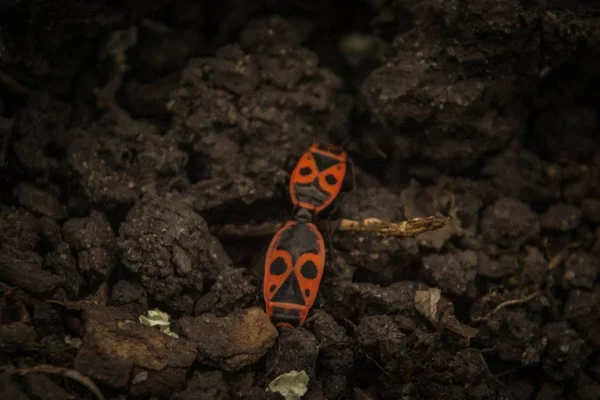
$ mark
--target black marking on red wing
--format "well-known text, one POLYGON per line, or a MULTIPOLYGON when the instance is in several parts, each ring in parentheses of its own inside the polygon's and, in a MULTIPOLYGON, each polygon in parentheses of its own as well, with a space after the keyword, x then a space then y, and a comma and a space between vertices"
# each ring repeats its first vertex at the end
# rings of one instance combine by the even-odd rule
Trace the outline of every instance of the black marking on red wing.
POLYGON ((340 163, 340 161, 336 159, 319 153, 313 152, 312 154, 314 158, 316 164, 320 172, 325 170, 335 165, 340 163))
POLYGON ((272 262, 270 266, 269 271, 272 275, 277 275, 275 276, 281 275, 285 273, 287 269, 287 264, 286 266, 285 260, 280 257, 279 257, 272 262))
POLYGON ((294 272, 288 276, 279 289, 272 298, 270 301, 280 303, 290 303, 300 305, 304 305, 306 304, 297 280, 295 277, 294 272))
MULTIPOLYGON (((298 223, 293 225, 282 233, 278 243, 277 248, 289 252, 292 257, 292 265, 296 265, 297 261, 302 254, 311 253, 316 254, 320 251, 315 234, 309 226, 305 224, 298 223)), ((293 271, 282 284, 271 300, 272 302, 289 303, 300 305, 306 305, 305 298, 293 271)), ((314 279, 306 276, 318 275, 317 267, 312 261, 306 263, 301 267, 302 275, 308 279, 314 279), (312 264, 312 267, 307 264, 312 264)), ((270 267, 271 272, 274 268, 275 260, 270 267)))
POLYGON ((299 171, 300 175, 305 176, 307 176, 311 174, 312 173, 312 169, 309 167, 302 167, 299 171))
POLYGON ((332 174, 327 174, 325 178, 325 179, 327 183, 328 184, 332 186, 338 183, 338 179, 332 174))
POLYGON ((303 277, 307 279, 312 280, 316 278, 318 274, 318 270, 317 267, 312 260, 308 260, 307 262, 302 265, 300 271, 303 277))
POLYGON ((335 146, 328 144, 324 143, 320 143, 316 146, 319 150, 326 151, 334 154, 340 156, 344 153, 344 150, 335 146))

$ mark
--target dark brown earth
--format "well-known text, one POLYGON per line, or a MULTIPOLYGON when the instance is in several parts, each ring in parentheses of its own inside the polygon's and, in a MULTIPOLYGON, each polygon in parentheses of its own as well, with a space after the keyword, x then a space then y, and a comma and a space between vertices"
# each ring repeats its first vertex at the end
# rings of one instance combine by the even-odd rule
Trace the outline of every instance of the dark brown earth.
POLYGON ((575 1, 249 1, 195 2, 187 0, 112 2, 0 0, 0 399, 93 399, 95 384, 106 399, 278 399, 280 395, 264 391, 271 380, 291 370, 305 371, 310 378, 307 399, 441 399, 589 400, 600 399, 600 8, 595 2, 575 1), (354 232, 333 232, 322 288, 310 320, 303 329, 275 331, 262 310, 261 262, 270 238, 218 237, 216 228, 222 224, 257 224, 291 217, 285 183, 294 160, 316 139, 342 145, 349 152, 356 175, 356 191, 333 212, 334 217, 396 221, 433 215, 450 217, 447 227, 409 239, 354 232), (170 314, 175 337, 139 323, 139 316, 155 307, 170 314), (352 43, 348 34, 364 34, 352 43))

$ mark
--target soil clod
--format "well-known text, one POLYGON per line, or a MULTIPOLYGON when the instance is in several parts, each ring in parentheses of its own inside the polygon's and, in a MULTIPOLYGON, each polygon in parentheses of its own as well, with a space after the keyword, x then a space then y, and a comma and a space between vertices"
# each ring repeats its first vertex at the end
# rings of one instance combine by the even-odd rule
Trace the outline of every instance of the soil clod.
POLYGON ((200 363, 216 367, 229 372, 239 370, 248 365, 253 364, 266 354, 273 345, 277 337, 277 331, 270 322, 263 310, 256 307, 252 307, 225 317, 220 318, 212 314, 205 314, 195 317, 182 317, 178 322, 178 329, 184 337, 196 344, 198 354, 197 358, 200 363))

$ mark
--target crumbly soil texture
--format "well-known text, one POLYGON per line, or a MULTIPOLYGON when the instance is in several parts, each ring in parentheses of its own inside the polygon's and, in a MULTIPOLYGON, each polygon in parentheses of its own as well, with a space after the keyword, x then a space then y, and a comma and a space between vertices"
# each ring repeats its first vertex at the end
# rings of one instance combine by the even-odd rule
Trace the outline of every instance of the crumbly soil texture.
POLYGON ((153 0, 146 2, 1 0, 0 17, 0 399, 283 399, 281 392, 266 390, 274 379, 293 371, 306 373, 308 384, 303 399, 439 399, 592 400, 600 397, 600 9, 595 2, 530 0, 232 1, 153 0), (271 237, 245 237, 244 227, 292 218, 286 183, 295 160, 317 139, 345 147, 351 159, 355 190, 342 193, 322 220, 378 218, 392 223, 427 216, 448 217, 446 227, 406 238, 359 232, 326 232, 327 262, 318 298, 307 323, 299 329, 275 329, 264 312, 262 281, 264 256, 271 237), (239 234, 225 237, 217 229, 224 224, 240 225, 239 234))

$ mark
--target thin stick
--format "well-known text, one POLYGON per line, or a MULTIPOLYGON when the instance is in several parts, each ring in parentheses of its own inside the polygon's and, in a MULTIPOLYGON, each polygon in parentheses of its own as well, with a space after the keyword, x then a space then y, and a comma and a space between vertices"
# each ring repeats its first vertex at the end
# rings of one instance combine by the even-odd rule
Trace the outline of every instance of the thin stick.
MULTIPOLYGON (((362 220, 357 220, 341 219, 332 223, 338 231, 353 232, 364 232, 375 233, 383 236, 404 237, 413 237, 424 232, 436 230, 441 228, 447 224, 448 218, 433 217, 417 218, 407 221, 403 221, 398 223, 381 221, 375 218, 370 218, 362 220)), ((213 227, 212 230, 215 235, 221 237, 260 237, 274 235, 284 224, 280 222, 267 222, 258 224, 229 224, 213 227)), ((328 227, 326 222, 318 223, 320 229, 328 227)))
POLYGON ((548 268, 549 270, 553 270, 562 264, 567 258, 571 253, 572 250, 580 247, 582 243, 578 242, 572 242, 567 245, 552 257, 549 263, 548 268))
POLYGON ((472 318, 473 321, 486 320, 488 319, 503 308, 513 305, 522 304, 530 301, 538 296, 538 292, 535 292, 521 298, 508 300, 501 303, 483 317, 472 318))
POLYGON ((448 222, 448 218, 442 218, 431 216, 424 218, 417 218, 410 220, 397 223, 387 222, 374 218, 370 218, 358 221, 345 219, 340 220, 337 230, 341 231, 364 232, 376 233, 383 236, 408 237, 413 237, 424 232, 436 230, 445 226, 448 222))
POLYGON ((361 351, 364 355, 365 357, 371 361, 383 372, 391 378, 393 379, 393 376, 382 366, 371 356, 365 351, 361 351))
POLYGON ((89 390, 100 400, 105 400, 105 399, 102 393, 91 379, 75 370, 51 365, 38 365, 33 367, 21 368, 7 368, 3 371, 11 374, 24 375, 31 373, 42 373, 62 376, 76 381, 89 390))

